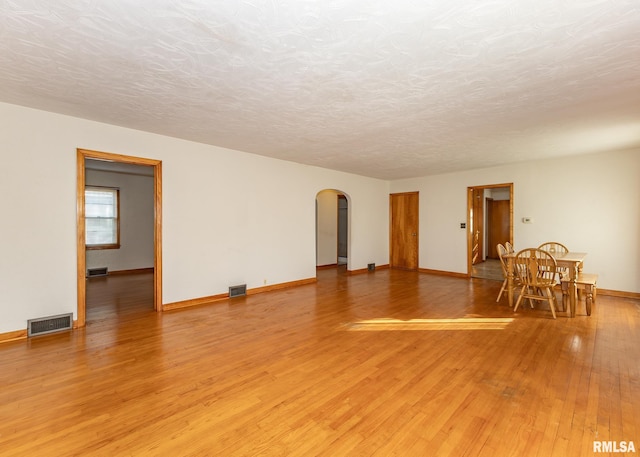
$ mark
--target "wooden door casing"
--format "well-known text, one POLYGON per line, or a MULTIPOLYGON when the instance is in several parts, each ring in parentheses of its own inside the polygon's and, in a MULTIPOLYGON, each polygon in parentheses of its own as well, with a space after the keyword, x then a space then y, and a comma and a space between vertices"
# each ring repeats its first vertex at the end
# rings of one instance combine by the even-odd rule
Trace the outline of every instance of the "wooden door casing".
MULTIPOLYGON (((498 184, 492 184, 471 186, 467 187, 467 221, 466 225, 467 233, 467 276, 472 277, 473 273, 473 263, 472 263, 474 251, 473 252, 474 238, 474 213, 478 214, 474 209, 474 191, 480 191, 492 190, 492 195, 494 190, 502 189, 502 192, 507 191, 509 196, 507 200, 509 203, 509 213, 508 217, 509 221, 509 234, 508 239, 512 244, 514 243, 513 222, 514 188, 513 183, 500 183, 498 184)), ((487 248, 490 241, 488 238, 488 222, 485 220, 485 229, 484 227, 485 236, 483 240, 487 248)), ((491 249, 485 249, 488 255, 491 249)), ((493 195, 487 196, 493 199, 493 195)), ((485 219, 488 217, 485 213, 485 219)))
POLYGON ((408 192, 406 193, 390 194, 390 267, 407 270, 418 270, 418 250, 419 238, 418 234, 419 210, 419 192, 408 192))

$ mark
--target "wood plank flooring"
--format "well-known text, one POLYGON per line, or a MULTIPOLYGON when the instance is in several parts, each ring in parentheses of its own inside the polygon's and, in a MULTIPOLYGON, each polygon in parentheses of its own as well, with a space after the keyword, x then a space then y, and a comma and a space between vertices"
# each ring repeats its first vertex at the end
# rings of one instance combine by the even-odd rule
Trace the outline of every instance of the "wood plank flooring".
POLYGON ((495 303, 500 281, 464 279, 390 270, 347 277, 341 269, 318 270, 318 283, 160 314, 152 312, 152 275, 116 276, 89 281, 86 329, 0 344, 0 456, 120 456, 427 456, 593 456, 593 440, 640 442, 640 301, 600 296, 589 318, 582 303, 575 318, 551 319, 550 310, 524 308, 514 314, 504 301, 495 303))

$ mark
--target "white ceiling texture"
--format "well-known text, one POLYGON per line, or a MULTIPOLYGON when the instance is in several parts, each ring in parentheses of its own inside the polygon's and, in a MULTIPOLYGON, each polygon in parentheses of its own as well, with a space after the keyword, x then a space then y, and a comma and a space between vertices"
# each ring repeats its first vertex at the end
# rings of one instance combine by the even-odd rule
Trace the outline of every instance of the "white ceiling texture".
POLYGON ((29 0, 1 0, 0 5, 0 101, 16 104, 292 161, 384 179, 397 179, 566 155, 640 147, 640 1, 636 0, 29 0))

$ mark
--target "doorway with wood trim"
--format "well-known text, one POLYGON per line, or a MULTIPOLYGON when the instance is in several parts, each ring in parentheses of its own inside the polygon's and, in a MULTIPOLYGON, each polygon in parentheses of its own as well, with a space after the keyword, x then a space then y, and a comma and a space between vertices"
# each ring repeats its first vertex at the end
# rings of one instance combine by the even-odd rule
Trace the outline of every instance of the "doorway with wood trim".
POLYGON ((498 243, 503 244, 508 241, 513 244, 513 183, 504 183, 470 187, 468 189, 467 245, 468 259, 468 276, 480 278, 502 280, 502 272, 496 249, 498 243))
POLYGON ((153 306, 155 311, 160 312, 162 308, 162 241, 161 237, 162 217, 162 162, 158 160, 88 150, 78 149, 77 154, 77 259, 77 313, 75 327, 82 327, 86 325, 86 286, 87 260, 85 199, 86 177, 86 164, 88 160, 96 160, 108 162, 114 164, 121 164, 138 165, 153 168, 153 236, 154 240, 153 253, 153 306))
POLYGON ((407 192, 403 193, 390 194, 390 267, 404 270, 417 271, 419 266, 419 260, 418 256, 419 248, 419 192, 407 192))

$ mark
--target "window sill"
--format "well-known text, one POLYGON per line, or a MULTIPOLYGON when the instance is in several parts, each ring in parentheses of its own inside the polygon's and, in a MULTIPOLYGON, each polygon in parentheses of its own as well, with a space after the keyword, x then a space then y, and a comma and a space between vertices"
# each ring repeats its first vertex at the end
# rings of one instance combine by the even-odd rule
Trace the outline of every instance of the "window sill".
POLYGON ((120 244, 108 244, 103 245, 87 245, 85 246, 86 250, 95 250, 116 249, 120 249, 120 244))

